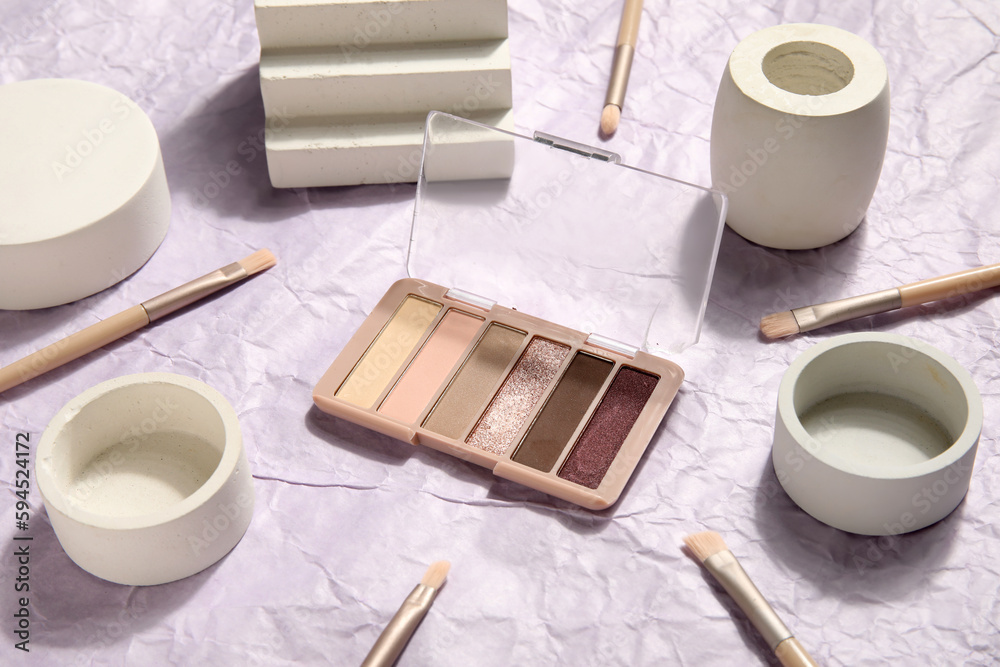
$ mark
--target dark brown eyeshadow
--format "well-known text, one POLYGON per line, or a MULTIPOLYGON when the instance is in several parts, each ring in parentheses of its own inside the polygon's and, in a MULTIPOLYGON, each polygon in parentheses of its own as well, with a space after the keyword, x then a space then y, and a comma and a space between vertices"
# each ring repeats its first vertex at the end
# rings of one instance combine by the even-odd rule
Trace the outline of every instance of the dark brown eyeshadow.
POLYGON ((606 393, 588 425, 583 432, 559 473, 559 477, 594 490, 600 485, 618 452, 658 383, 658 377, 627 367, 622 367, 606 393))
POLYGON ((578 352, 542 409, 512 457, 513 461, 544 472, 550 471, 569 443, 570 439, 584 417, 613 368, 613 362, 584 353, 578 352))

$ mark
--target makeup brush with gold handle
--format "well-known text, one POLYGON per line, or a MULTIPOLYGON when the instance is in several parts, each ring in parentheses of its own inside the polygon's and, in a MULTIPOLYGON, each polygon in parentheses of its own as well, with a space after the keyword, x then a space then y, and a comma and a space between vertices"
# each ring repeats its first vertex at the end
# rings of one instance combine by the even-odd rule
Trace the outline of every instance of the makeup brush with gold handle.
POLYGON ((600 123, 600 129, 604 135, 612 135, 616 130, 619 123, 637 40, 643 4, 643 0, 626 0, 623 12, 612 65, 612 70, 600 123))
POLYGON ((990 288, 1000 285, 1000 263, 958 272, 872 293, 768 315, 760 320, 760 330, 768 338, 774 339, 808 331, 853 319, 926 303, 990 288))
POLYGON ((430 566, 421 581, 404 601, 396 613, 385 628, 360 667, 391 667, 395 662, 431 606, 449 571, 451 564, 447 561, 437 561, 430 566))
POLYGON ((0 393, 106 345, 180 309, 259 272, 274 266, 276 262, 274 255, 267 249, 261 249, 247 257, 123 311, 58 341, 0 369, 0 393))
POLYGON ((686 536, 683 541, 739 606, 768 644, 784 667, 819 667, 777 615, 745 572, 720 535, 712 530, 686 536))

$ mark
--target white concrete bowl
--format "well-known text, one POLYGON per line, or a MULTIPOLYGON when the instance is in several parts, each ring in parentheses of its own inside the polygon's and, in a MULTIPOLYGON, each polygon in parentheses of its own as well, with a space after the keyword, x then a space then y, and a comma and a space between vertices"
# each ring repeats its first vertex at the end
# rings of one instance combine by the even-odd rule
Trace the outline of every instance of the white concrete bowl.
POLYGON ((790 365, 779 387, 772 459, 777 478, 791 498, 810 515, 840 530, 867 535, 892 535, 918 530, 941 520, 956 508, 967 493, 983 422, 982 399, 969 373, 948 355, 923 342, 890 333, 859 333, 834 337, 807 350, 790 365))
POLYGON ((216 563, 238 543, 250 523, 255 495, 236 412, 217 391, 196 380, 164 372, 123 376, 97 385, 74 398, 55 415, 42 436, 36 456, 36 479, 52 526, 67 555, 84 570, 109 581, 131 585, 156 585, 190 576, 216 563))

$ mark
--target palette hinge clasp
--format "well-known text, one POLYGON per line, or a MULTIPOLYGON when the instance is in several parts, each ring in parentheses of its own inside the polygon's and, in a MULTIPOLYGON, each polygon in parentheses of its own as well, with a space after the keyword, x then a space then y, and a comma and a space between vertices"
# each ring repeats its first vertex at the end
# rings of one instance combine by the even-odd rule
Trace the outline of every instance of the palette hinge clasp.
POLYGON ((569 140, 542 132, 536 130, 533 135, 534 141, 584 156, 615 164, 621 164, 621 159, 620 155, 616 153, 569 140))
POLYGON ((597 334, 592 333, 588 337, 586 343, 591 346, 607 350, 633 359, 639 350, 637 347, 597 334))
POLYGON ((487 312, 491 310, 496 303, 496 301, 468 292, 454 288, 450 288, 445 295, 447 298, 464 303, 487 312))

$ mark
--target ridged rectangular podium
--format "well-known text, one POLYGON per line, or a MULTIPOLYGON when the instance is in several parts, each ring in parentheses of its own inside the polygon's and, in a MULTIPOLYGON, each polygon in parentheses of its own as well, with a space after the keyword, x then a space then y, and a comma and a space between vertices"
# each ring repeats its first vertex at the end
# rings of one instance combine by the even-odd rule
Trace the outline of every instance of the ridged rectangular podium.
POLYGON ((507 0, 337 0, 255 0, 255 14, 261 46, 260 81, 266 119, 265 145, 271 184, 279 188, 410 182, 417 179, 426 115, 434 109, 513 131, 510 55, 507 40, 507 0))

